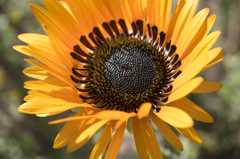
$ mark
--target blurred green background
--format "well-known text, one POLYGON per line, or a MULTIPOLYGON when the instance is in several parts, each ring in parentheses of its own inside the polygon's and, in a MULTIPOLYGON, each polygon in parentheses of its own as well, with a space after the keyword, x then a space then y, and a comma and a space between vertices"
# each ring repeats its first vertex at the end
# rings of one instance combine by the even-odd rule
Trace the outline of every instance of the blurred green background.
MULTIPOLYGON (((71 115, 71 111, 63 113, 54 117, 40 118, 33 115, 22 114, 17 111, 17 107, 23 103, 23 99, 27 92, 23 87, 23 82, 30 79, 22 74, 22 70, 29 66, 22 60, 27 57, 13 50, 11 46, 22 44, 17 38, 19 34, 28 32, 37 33, 44 33, 31 11, 29 5, 32 3, 43 6, 42 0, 0 0, 0 159, 74 159, 78 158, 84 159, 88 158, 94 145, 101 133, 100 130, 85 146, 70 154, 66 153, 66 147, 56 150, 52 148, 53 142, 55 137, 60 130, 63 124, 53 125, 48 125, 49 121, 65 117, 71 115)), ((192 142, 180 135, 179 136, 184 146, 184 151, 180 152, 167 143, 157 129, 155 132, 165 159, 240 159, 240 153, 240 61, 240 0, 200 0, 198 8, 198 11, 206 7, 210 8, 210 14, 217 14, 216 22, 212 30, 221 30, 222 33, 215 46, 221 46, 227 54, 225 59, 221 63, 202 73, 206 81, 215 81, 223 84, 223 88, 215 93, 190 95, 189 98, 199 105, 213 116, 215 122, 210 124, 195 122, 195 127, 202 138, 203 144, 199 145, 192 142)), ((118 157, 118 159, 133 158, 138 158, 134 142, 133 136, 126 131, 118 157)), ((173 10, 177 1, 173 0, 173 10)))

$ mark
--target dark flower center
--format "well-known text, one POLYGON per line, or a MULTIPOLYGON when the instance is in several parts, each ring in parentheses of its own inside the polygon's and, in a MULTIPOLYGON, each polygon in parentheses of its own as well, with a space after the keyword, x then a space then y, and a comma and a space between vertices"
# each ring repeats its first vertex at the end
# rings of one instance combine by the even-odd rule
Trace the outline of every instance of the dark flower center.
POLYGON ((103 99, 105 103, 109 103, 109 107, 115 107, 115 109, 124 109, 124 111, 128 111, 137 109, 143 102, 152 101, 155 95, 161 86, 164 79, 164 74, 165 66, 162 55, 156 48, 146 41, 137 38, 124 36, 120 36, 119 38, 113 39, 102 45, 102 47, 94 51, 93 58, 89 60, 91 67, 91 78, 90 76, 91 85, 95 90, 99 96, 103 99))
POLYGON ((110 57, 104 64, 104 73, 107 85, 107 87, 117 89, 118 92, 123 94, 127 94, 135 96, 137 96, 141 94, 146 92, 146 90, 150 91, 150 86, 153 85, 153 81, 157 78, 158 71, 159 72, 156 68, 157 66, 155 61, 149 57, 148 53, 142 51, 142 48, 138 47, 136 47, 134 43, 130 43, 118 49, 115 49, 111 56, 110 57))
POLYGON ((178 55, 175 54, 176 46, 167 43, 165 48, 162 47, 165 40, 165 33, 161 32, 158 36, 158 28, 154 25, 151 29, 149 23, 147 26, 148 30, 148 34, 144 35, 142 31, 142 21, 138 20, 136 23, 132 22, 133 34, 129 34, 124 21, 120 19, 118 23, 122 28, 125 33, 120 35, 117 29, 115 21, 111 21, 109 24, 103 23, 103 27, 109 34, 112 37, 106 40, 102 35, 99 29, 95 27, 89 37, 97 47, 95 48, 91 45, 85 36, 80 37, 80 42, 92 51, 88 53, 83 52, 79 45, 74 46, 74 52, 71 53, 72 57, 77 60, 83 65, 83 69, 72 69, 74 76, 70 76, 74 82, 81 84, 75 87, 80 91, 80 97, 87 103, 91 104, 95 107, 104 109, 117 110, 128 112, 137 112, 141 104, 145 102, 151 102, 153 111, 159 111, 158 105, 168 100, 168 96, 172 89, 172 81, 180 74, 179 67, 181 63, 178 59, 178 55), (111 31, 114 30, 115 35, 111 31))

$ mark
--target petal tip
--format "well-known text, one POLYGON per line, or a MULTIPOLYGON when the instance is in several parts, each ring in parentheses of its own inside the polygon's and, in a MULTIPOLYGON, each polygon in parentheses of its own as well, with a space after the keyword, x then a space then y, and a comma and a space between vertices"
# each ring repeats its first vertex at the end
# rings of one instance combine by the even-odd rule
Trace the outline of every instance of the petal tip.
POLYGON ((24 113, 25 113, 24 108, 21 107, 23 106, 19 106, 18 109, 19 112, 24 113))
POLYGON ((150 112, 152 104, 150 102, 146 102, 142 104, 141 104, 137 114, 138 118, 141 119, 144 117, 146 117, 150 112))
POLYGON ((53 147, 54 149, 58 149, 59 148, 58 145, 54 144, 53 147))

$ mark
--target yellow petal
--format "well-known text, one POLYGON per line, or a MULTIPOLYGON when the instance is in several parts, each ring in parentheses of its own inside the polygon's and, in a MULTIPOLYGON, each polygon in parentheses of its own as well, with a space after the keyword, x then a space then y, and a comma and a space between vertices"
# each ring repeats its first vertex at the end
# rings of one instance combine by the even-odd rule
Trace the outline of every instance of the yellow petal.
POLYGON ((17 110, 23 113, 32 114, 45 114, 50 113, 61 112, 77 107, 83 107, 87 106, 86 104, 82 104, 78 103, 69 102, 59 99, 51 99, 47 100, 39 100, 29 101, 21 105, 17 110), (51 106, 51 107, 49 106, 50 104, 51 106))
POLYGON ((179 39, 178 37, 179 37, 186 26, 193 17, 195 13, 197 7, 198 1, 199 0, 188 0, 184 6, 176 22, 176 25, 174 29, 172 40, 173 44, 177 44, 177 43, 179 39))
POLYGON ((59 1, 62 5, 73 17, 74 18, 75 18, 74 15, 73 15, 71 10, 66 2, 67 1, 59 1))
POLYGON ((168 99, 167 103, 169 103, 173 101, 177 100, 183 97, 184 97, 190 93, 203 82, 203 78, 201 77, 197 77, 195 78, 183 85, 172 93, 170 94, 168 99))
POLYGON ((190 115, 193 119, 198 120, 204 122, 210 123, 214 122, 214 119, 210 116, 212 115, 210 115, 201 108, 194 103, 188 99, 184 97, 184 98, 178 100, 173 102, 169 103, 170 106, 176 107, 184 111, 190 115))
POLYGON ((128 114, 129 113, 121 112, 123 111, 108 110, 104 110, 100 111, 100 112, 96 114, 96 118, 101 119, 118 120, 119 120, 124 116, 128 114))
POLYGON ((26 33, 18 35, 18 38, 22 41, 28 44, 36 45, 41 46, 48 47, 49 49, 51 48, 51 44, 49 39, 48 36, 39 34, 31 33, 26 33))
POLYGON ((135 113, 130 113, 126 115, 121 118, 118 122, 116 126, 116 130, 117 129, 123 124, 130 118, 135 117, 133 116, 137 116, 137 114, 135 113))
MULTIPOLYGON (((119 0, 105 0, 103 1, 106 6, 106 7, 109 11, 114 19, 123 19, 124 17, 121 4, 119 0)), ((97 6, 100 7, 101 9, 101 6, 97 6)))
POLYGON ((96 22, 94 18, 89 11, 87 7, 83 2, 84 1, 78 1, 66 0, 66 2, 71 10, 71 11, 78 22, 80 25, 81 23, 80 27, 83 33, 87 34, 92 31, 93 26, 97 26, 96 22), (83 26, 85 27, 82 27, 83 26))
MULTIPOLYGON (((38 54, 38 56, 42 57, 42 56, 46 58, 46 59, 50 59, 50 60, 54 59, 54 63, 55 62, 58 64, 63 65, 63 63, 58 56, 52 47, 51 43, 50 42, 50 46, 45 46, 47 45, 41 46, 43 45, 29 44, 28 47, 34 52, 32 53, 31 54, 32 57, 32 54, 38 54), (40 53, 40 54, 38 53, 39 51, 40 53)), ((68 52, 70 52, 69 50, 68 52)))
POLYGON ((171 10, 172 4, 172 0, 163 0, 165 1, 160 0, 159 3, 160 8, 159 13, 160 11, 159 16, 159 22, 160 20, 159 27, 159 32, 163 31, 164 32, 166 33, 167 30, 169 25, 170 19, 171 10))
MULTIPOLYGON (((81 98, 79 98, 77 92, 75 92, 71 90, 64 88, 63 88, 59 90, 53 90, 50 92, 40 91, 36 90, 32 90, 28 92, 29 95, 23 99, 26 100, 30 101, 38 100, 36 101, 47 100, 59 100, 60 103, 61 101, 65 104, 64 102, 69 102, 83 104, 83 102, 81 98)), ((87 103, 84 104, 88 105, 87 103)))
POLYGON ((81 35, 80 33, 81 29, 79 29, 80 26, 78 24, 72 16, 61 4, 58 0, 43 0, 45 6, 50 14, 51 16, 52 14, 55 19, 55 21, 59 20, 59 23, 63 24, 60 26, 67 28, 68 30, 71 34, 69 35, 71 38, 75 38, 76 39, 73 39, 77 41, 81 35))
POLYGON ((76 144, 83 143, 85 144, 86 142, 86 140, 88 140, 95 134, 97 130, 101 128, 104 124, 105 124, 110 120, 101 120, 93 124, 83 131, 82 132, 79 136, 75 141, 76 144))
POLYGON ((34 100, 34 96, 35 98, 35 99, 39 100, 39 98, 41 98, 40 100, 43 99, 41 100, 50 99, 58 99, 56 98, 62 99, 66 101, 70 101, 71 100, 73 102, 83 103, 83 100, 80 98, 79 97, 77 92, 71 90, 71 87, 70 89, 64 88, 62 88, 58 90, 54 90, 54 89, 50 92, 38 90, 36 91, 37 90, 32 90, 27 93, 30 94, 26 97, 33 97, 28 99, 29 100, 34 100))
POLYGON ((202 56, 206 56, 208 52, 215 43, 220 35, 221 33, 220 31, 216 31, 214 32, 213 32, 207 36, 202 39, 202 40, 193 50, 188 56, 188 58, 187 56, 185 60, 184 58, 183 64, 184 63, 182 67, 189 67, 187 66, 194 62, 197 58, 198 57, 202 56))
POLYGON ((88 116, 82 116, 72 117, 60 119, 49 122, 48 124, 56 124, 64 122, 74 121, 79 120, 92 118, 95 116, 90 116, 92 115, 88 116))
POLYGON ((53 33, 49 28, 47 25, 43 25, 44 28, 47 33, 53 47, 53 48, 58 56, 66 67, 69 69, 67 70, 71 70, 73 66, 73 65, 70 59, 71 59, 70 55, 64 52, 61 46, 53 33))
POLYGON ((135 21, 134 14, 132 14, 131 10, 130 3, 134 1, 123 0, 121 1, 122 5, 123 12, 128 22, 132 22, 133 18, 135 21))
POLYGON ((54 76, 59 78, 61 80, 65 82, 71 86, 75 86, 74 85, 70 78, 67 78, 65 75, 67 74, 63 75, 60 73, 51 68, 41 64, 37 62, 35 62, 31 60, 25 59, 25 61, 27 61, 29 63, 42 69, 45 70, 54 76))
POLYGON ((37 90, 41 90, 47 92, 55 91, 63 89, 66 89, 73 90, 73 88, 69 86, 69 85, 62 81, 58 78, 57 78, 50 74, 50 76, 48 76, 45 80, 39 81, 41 80, 37 81, 27 81, 23 84, 25 84, 24 88, 28 89, 37 90))
POLYGON ((30 77, 42 80, 46 79, 49 75, 48 72, 38 67, 29 67, 23 70, 24 74, 30 77))
MULTIPOLYGON (((73 121, 67 122, 58 134, 56 138, 55 139, 53 148, 60 148, 68 144, 72 136, 77 135, 78 130, 90 119, 82 119, 84 120, 73 121)), ((86 115, 91 115, 98 111, 97 110, 92 108, 84 108, 79 111, 79 112, 74 115, 74 117, 86 115)))
POLYGON ((190 127, 192 128, 175 128, 177 131, 190 140, 196 143, 201 144, 202 142, 201 138, 194 128, 190 127))
POLYGON ((85 143, 89 141, 93 134, 91 133, 88 135, 92 135, 86 138, 81 142, 80 143, 76 143, 76 139, 80 136, 78 135, 81 135, 81 133, 93 125, 101 121, 94 119, 96 118, 90 118, 92 119, 88 119, 87 122, 85 122, 83 126, 78 129, 77 130, 74 134, 71 134, 73 135, 69 137, 68 142, 67 150, 65 150, 69 153, 70 153, 78 149, 84 145, 85 143))
POLYGON ((144 102, 146 103, 141 104, 139 110, 138 109, 138 114, 137 114, 139 119, 140 119, 147 116, 149 113, 152 106, 152 104, 148 102, 144 102))
POLYGON ((182 32, 181 37, 178 38, 182 39, 178 42, 179 44, 177 50, 177 51, 180 55, 181 59, 184 59, 190 52, 187 53, 185 52, 184 51, 190 43, 195 36, 202 24, 205 20, 209 12, 209 8, 205 8, 198 13, 197 14, 184 29, 182 32))
POLYGON ((65 111, 60 111, 58 112, 51 113, 41 114, 36 114, 37 117, 46 117, 51 116, 62 113, 63 112, 65 111))
POLYGON ((126 125, 126 121, 125 123, 121 125, 118 129, 116 129, 114 136, 113 136, 108 148, 106 154, 105 159, 114 159, 116 158, 121 145, 122 140, 126 125))
POLYGON ((71 49, 74 44, 74 42, 75 38, 69 29, 66 28, 65 25, 55 18, 54 16, 44 9, 36 5, 32 4, 30 6, 33 13, 38 20, 41 24, 45 24, 49 26, 51 30, 53 30, 55 35, 58 36, 58 39, 62 40, 66 46, 70 47, 71 49))
POLYGON ((176 28, 176 23, 179 18, 181 12, 183 8, 186 3, 186 0, 179 0, 177 3, 177 4, 172 15, 169 26, 168 31, 167 37, 166 40, 167 41, 171 40, 173 33, 175 26, 176 28))
POLYGON ((28 51, 25 50, 30 48, 28 46, 16 45, 17 46, 13 46, 13 49, 25 55, 30 56, 31 56, 28 51))
POLYGON ((162 134, 165 139, 173 146, 180 151, 183 151, 183 146, 181 142, 177 136, 167 124, 158 117, 155 113, 151 111, 150 114, 152 120, 162 134))
MULTIPOLYGON (((207 52, 208 60, 207 59, 208 62, 207 63, 211 62, 211 61, 217 57, 220 53, 222 49, 221 47, 216 47, 218 48, 214 48, 210 50, 207 52)), ((202 71, 205 69, 200 70, 202 71)))
MULTIPOLYGON (((121 5, 120 4, 118 0, 106 0, 102 1, 93 1, 94 5, 95 3, 96 9, 100 12, 98 13, 102 14, 105 20, 105 22, 108 22, 114 19, 118 20, 119 19, 121 18, 122 19, 124 18, 121 5)), ((95 16, 97 23, 98 21, 101 24, 98 18, 98 17, 95 16)), ((95 15, 95 13, 93 14, 95 15)), ((123 1, 122 2, 123 4, 123 1)))
POLYGON ((207 69, 213 66, 223 60, 226 54, 225 52, 222 52, 210 62, 202 69, 202 71, 207 69))
POLYGON ((192 119, 188 114, 181 110, 177 108, 166 106, 161 106, 161 110, 157 113, 155 113, 159 118, 171 125, 175 127, 183 128, 192 127, 194 123, 192 119))
POLYGON ((192 93, 208 93, 213 92, 219 90, 222 86, 222 84, 214 82, 211 82, 205 81, 201 83, 197 88, 192 91, 192 93))
POLYGON ((207 36, 207 35, 210 31, 215 21, 216 17, 216 15, 212 15, 208 17, 206 21, 202 24, 200 28, 195 35, 191 41, 187 46, 187 47, 182 54, 185 54, 185 56, 181 56, 180 60, 181 59, 182 61, 184 57, 193 51, 193 49, 195 49, 198 44, 203 41, 203 38, 207 36))
POLYGON ((116 121, 109 121, 105 127, 103 131, 101 136, 98 141, 95 145, 93 149, 89 158, 92 159, 103 158, 103 156, 109 142, 114 131, 114 126, 115 128, 116 121))
POLYGON ((134 136, 135 144, 137 149, 138 155, 140 159, 150 159, 149 155, 148 150, 145 143, 143 134, 141 128, 140 122, 138 118, 137 117, 133 117, 132 120, 132 127, 134 136))
POLYGON ((53 69, 57 72, 64 74, 69 75, 69 71, 65 68, 63 62, 59 60, 59 59, 56 55, 48 54, 42 50, 42 48, 32 45, 29 45, 29 49, 26 49, 26 51, 28 51, 30 55, 42 63, 49 67, 53 69), (55 59, 58 59, 58 60, 55 61, 55 59))
POLYGON ((207 63, 207 56, 203 56, 199 58, 191 64, 186 68, 185 69, 181 68, 180 68, 182 71, 182 73, 177 77, 175 81, 173 81, 172 86, 173 84, 173 89, 172 91, 176 90, 178 88, 184 84, 186 83, 197 75, 207 63))
POLYGON ((145 117, 140 120, 141 122, 141 130, 145 143, 147 147, 147 150, 150 154, 152 159, 163 159, 162 156, 157 140, 153 131, 150 124, 149 123, 147 118, 145 117))

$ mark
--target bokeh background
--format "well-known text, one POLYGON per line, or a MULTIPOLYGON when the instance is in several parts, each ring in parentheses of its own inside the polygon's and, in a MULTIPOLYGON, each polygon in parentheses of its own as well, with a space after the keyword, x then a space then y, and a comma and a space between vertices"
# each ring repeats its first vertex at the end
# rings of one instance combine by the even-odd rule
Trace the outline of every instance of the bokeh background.
MULTIPOLYGON (((31 115, 20 114, 17 110, 18 106, 23 103, 23 99, 27 92, 23 87, 23 82, 30 79, 22 74, 22 70, 30 65, 22 60, 27 57, 13 50, 11 46, 22 44, 17 38, 19 34, 28 32, 37 33, 44 33, 38 22, 33 15, 29 5, 32 3, 43 6, 42 0, 0 0, 0 159, 87 159, 89 156, 94 145, 101 134, 101 130, 83 147, 72 153, 66 153, 66 147, 56 150, 52 148, 53 142, 55 137, 64 124, 52 125, 48 125, 49 121, 73 115, 71 111, 69 111, 53 117, 41 118, 31 115)), ((184 151, 180 152, 167 143, 155 127, 155 132, 165 159, 240 159, 240 60, 240 0, 200 0, 198 8, 198 11, 206 7, 210 8, 210 14, 217 14, 216 22, 212 30, 221 30, 222 33, 215 46, 221 46, 227 54, 225 59, 220 63, 208 70, 200 74, 204 76, 206 81, 215 81, 223 84, 223 88, 215 93, 203 94, 192 94, 188 97, 199 105, 213 116, 215 122, 210 124, 195 122, 195 127, 202 138, 203 144, 199 145, 192 142, 180 135, 179 136, 184 146, 184 151)), ((118 159, 133 159, 138 158, 132 134, 126 131, 118 157, 118 159)), ((173 10, 177 1, 173 0, 173 10)))

